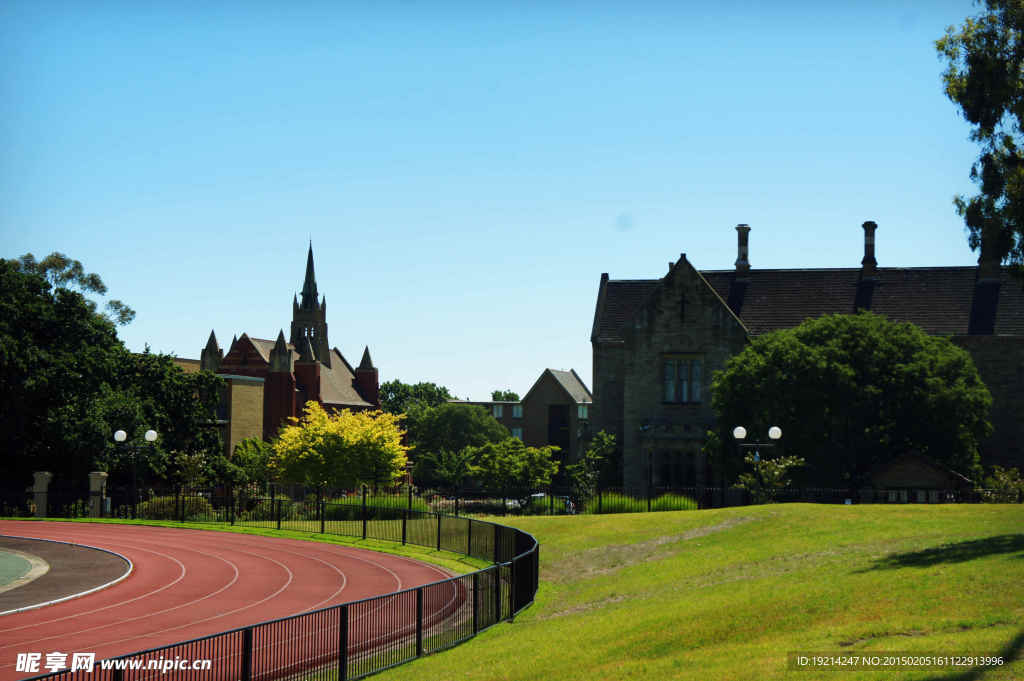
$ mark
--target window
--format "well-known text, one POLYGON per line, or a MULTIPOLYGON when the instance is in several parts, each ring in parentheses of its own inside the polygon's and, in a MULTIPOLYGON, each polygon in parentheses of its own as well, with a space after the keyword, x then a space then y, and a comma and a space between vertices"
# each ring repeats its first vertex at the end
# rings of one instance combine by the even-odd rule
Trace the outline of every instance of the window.
POLYGON ((512 406, 512 414, 513 418, 522 418, 523 413, 521 404, 517 404, 512 406))
POLYGON ((702 358, 689 356, 665 357, 662 364, 663 388, 663 402, 670 403, 702 403, 702 358))
POLYGON ((503 417, 503 405, 497 404, 492 406, 492 411, 494 418, 499 419, 503 417))
POLYGON ((513 427, 511 429, 512 437, 517 438, 521 441, 523 438, 523 431, 522 427, 513 427))
POLYGON ((578 419, 583 420, 588 419, 588 405, 584 404, 580 404, 578 407, 578 419))

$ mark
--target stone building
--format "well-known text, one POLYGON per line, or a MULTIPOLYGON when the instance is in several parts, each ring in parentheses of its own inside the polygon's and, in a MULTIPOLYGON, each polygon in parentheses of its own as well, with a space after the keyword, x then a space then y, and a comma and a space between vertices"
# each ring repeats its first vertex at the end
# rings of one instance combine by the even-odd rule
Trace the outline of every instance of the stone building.
POLYGON ((527 393, 518 401, 452 401, 453 403, 477 405, 487 409, 494 418, 528 446, 535 447, 554 445, 560 448, 558 459, 562 464, 576 462, 581 444, 589 433, 590 411, 593 400, 591 392, 574 370, 565 371, 548 368, 544 370, 527 393))
POLYGON ((686 486, 712 483, 700 452, 705 432, 716 426, 709 395, 712 376, 754 336, 796 326, 806 320, 828 314, 871 310, 897 322, 912 322, 930 334, 948 337, 971 354, 981 377, 993 394, 992 421, 995 433, 982 446, 983 464, 1024 466, 1024 295, 1021 283, 983 251, 978 267, 879 268, 875 257, 875 222, 864 222, 864 254, 860 268, 806 269, 752 269, 748 256, 749 226, 738 224, 738 256, 733 270, 699 271, 682 255, 659 280, 612 280, 606 273, 601 276, 591 337, 593 356, 594 398, 593 429, 613 432, 622 446, 624 485, 641 489, 651 477, 656 485, 686 486))
POLYGON ((329 347, 325 297, 319 300, 314 269, 313 253, 310 245, 301 297, 293 296, 293 317, 287 342, 281 329, 276 340, 253 338, 244 333, 234 338, 226 354, 221 350, 213 330, 201 354, 200 367, 220 375, 225 381, 226 388, 217 416, 227 451, 231 452, 240 440, 251 437, 272 438, 287 418, 301 415, 307 401, 316 401, 328 410, 363 410, 380 408, 378 369, 374 367, 367 346, 358 367, 353 368, 338 349, 329 347))

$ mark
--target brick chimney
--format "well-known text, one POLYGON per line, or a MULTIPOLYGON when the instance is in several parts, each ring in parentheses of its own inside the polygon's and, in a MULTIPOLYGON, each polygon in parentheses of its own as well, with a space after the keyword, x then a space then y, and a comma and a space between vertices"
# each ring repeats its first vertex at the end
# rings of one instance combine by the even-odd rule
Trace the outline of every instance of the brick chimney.
POLYGON ((875 247, 875 232, 878 225, 873 221, 867 221, 861 224, 864 231, 864 256, 862 260, 862 266, 855 295, 854 312, 861 310, 871 310, 874 290, 878 280, 877 263, 874 253, 875 247))
POLYGON ((735 263, 737 275, 746 275, 750 270, 750 266, 748 258, 748 243, 750 228, 748 224, 738 224, 735 228, 738 234, 738 257, 735 263))
POLYGON ((877 228, 877 224, 873 221, 867 221, 862 224, 864 232, 864 257, 862 260, 862 277, 875 277, 877 274, 877 262, 875 258, 875 232, 877 228))
POLYGON ((978 268, 969 321, 968 334, 975 335, 994 335, 998 311, 1001 280, 1001 265, 999 257, 995 253, 995 240, 998 236, 990 231, 982 234, 978 268))

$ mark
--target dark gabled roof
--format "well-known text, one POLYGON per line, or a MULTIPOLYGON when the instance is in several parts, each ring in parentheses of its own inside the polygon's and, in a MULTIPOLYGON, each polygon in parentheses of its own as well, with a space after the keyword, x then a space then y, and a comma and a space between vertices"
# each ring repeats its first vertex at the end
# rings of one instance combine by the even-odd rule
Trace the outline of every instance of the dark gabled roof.
MULTIPOLYGON (((340 352, 335 348, 331 350, 334 359, 339 361, 332 361, 331 366, 320 363, 321 391, 321 400, 326 404, 342 406, 353 406, 364 407, 373 406, 360 395, 354 386, 354 372, 340 352)), ((269 355, 276 342, 265 339, 249 338, 265 362, 269 363, 269 355)), ((295 361, 301 357, 292 344, 287 344, 290 354, 290 364, 293 372, 295 361)))
MULTIPOLYGON (((861 272, 860 268, 750 270, 738 315, 753 335, 794 327, 806 320, 828 314, 854 312, 861 272)), ((915 323, 930 335, 963 335, 968 333, 977 274, 977 267, 924 267, 920 268, 879 268, 869 309, 894 321, 915 323)), ((610 280, 606 283, 603 309, 598 309, 595 324, 595 340, 602 342, 623 341, 623 327, 662 280, 610 280)), ((1005 268, 1002 273, 994 331, 995 335, 1024 335, 1024 287, 1005 268)), ((702 275, 723 300, 730 300, 730 289, 736 274, 734 270, 700 271, 702 275)))
POLYGON ((576 403, 588 403, 593 401, 593 397, 590 391, 573 369, 567 371, 548 369, 551 374, 572 398, 576 403))
POLYGON ((594 400, 590 391, 572 368, 568 371, 549 369, 544 370, 527 393, 522 397, 521 402, 525 403, 531 394, 543 380, 546 375, 550 375, 555 381, 566 393, 571 400, 576 403, 590 403, 594 400))
POLYGON ((623 341, 622 330, 642 304, 660 283, 660 280, 608 280, 604 289, 604 304, 598 308, 592 339, 599 342, 623 341))

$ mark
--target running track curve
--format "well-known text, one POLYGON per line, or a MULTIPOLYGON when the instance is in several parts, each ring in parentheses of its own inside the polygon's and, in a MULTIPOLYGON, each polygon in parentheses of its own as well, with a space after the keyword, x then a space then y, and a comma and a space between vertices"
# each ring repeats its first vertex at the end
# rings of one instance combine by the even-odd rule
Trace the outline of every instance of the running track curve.
POLYGON ((201 530, 125 525, 52 522, 0 521, 0 535, 57 540, 107 549, 125 556, 135 565, 132 574, 119 583, 94 593, 37 609, 0 617, 0 681, 24 678, 27 674, 14 671, 17 652, 49 652, 93 652, 101 659, 165 645, 281 617, 439 581, 450 576, 444 569, 403 557, 319 542, 201 530))

